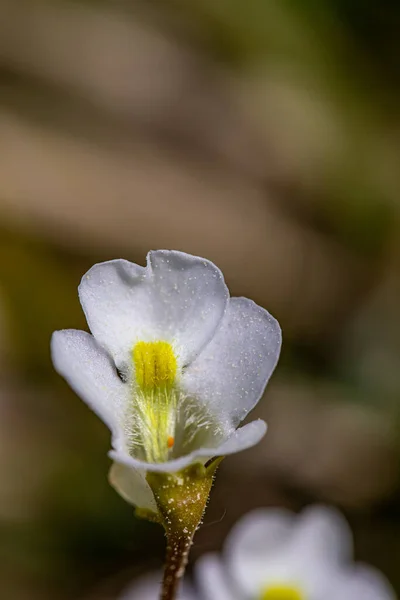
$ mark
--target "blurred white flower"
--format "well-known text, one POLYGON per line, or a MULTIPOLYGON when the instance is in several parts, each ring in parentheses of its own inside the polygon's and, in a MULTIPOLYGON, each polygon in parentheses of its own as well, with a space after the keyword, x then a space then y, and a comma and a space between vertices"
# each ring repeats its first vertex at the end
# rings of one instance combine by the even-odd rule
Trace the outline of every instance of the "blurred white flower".
POLYGON ((312 507, 305 510, 298 516, 282 509, 260 509, 247 514, 233 529, 227 538, 223 558, 216 554, 205 555, 198 562, 196 568, 196 578, 204 600, 395 600, 395 594, 381 573, 370 567, 352 562, 352 534, 344 518, 334 509, 322 507, 312 507))
POLYGON ((160 250, 149 252, 146 268, 121 259, 94 265, 82 279, 79 289, 79 297, 92 334, 75 330, 55 331, 52 340, 52 355, 55 368, 113 432, 111 458, 115 461, 109 478, 124 498, 141 508, 157 511, 153 494, 145 478, 146 471, 176 472, 195 462, 205 462, 211 458, 237 452, 256 444, 266 432, 266 424, 259 419, 237 429, 238 425, 259 400, 278 359, 281 342, 281 331, 278 323, 267 311, 246 298, 230 298, 221 271, 210 261, 180 252, 160 250))
MULTIPOLYGON (((159 600, 161 591, 162 573, 152 572, 140 577, 126 589, 122 593, 118 600, 159 600)), ((198 598, 191 587, 184 581, 180 588, 176 600, 198 600, 198 598)))

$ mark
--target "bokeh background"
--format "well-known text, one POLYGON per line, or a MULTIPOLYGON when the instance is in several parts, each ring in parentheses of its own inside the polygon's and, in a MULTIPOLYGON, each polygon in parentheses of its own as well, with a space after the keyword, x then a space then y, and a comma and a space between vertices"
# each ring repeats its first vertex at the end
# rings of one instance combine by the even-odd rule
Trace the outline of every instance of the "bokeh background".
POLYGON ((281 361, 265 396, 253 414, 269 421, 269 433, 258 447, 223 461, 202 530, 197 534, 192 557, 219 547, 234 521, 255 506, 282 505, 298 510, 309 502, 330 502, 345 511, 355 533, 356 557, 379 567, 400 591, 400 453, 400 167, 400 5, 394 0, 142 0, 95 0, 79 1, 0 0, 0 597, 15 600, 112 600, 133 577, 161 564, 164 546, 162 528, 140 521, 107 483, 109 432, 51 369, 48 340, 54 328, 86 328, 76 291, 81 275, 95 262, 120 256, 143 264, 148 248, 175 248, 210 258, 223 270, 232 294, 251 297, 279 318, 285 336, 281 361))

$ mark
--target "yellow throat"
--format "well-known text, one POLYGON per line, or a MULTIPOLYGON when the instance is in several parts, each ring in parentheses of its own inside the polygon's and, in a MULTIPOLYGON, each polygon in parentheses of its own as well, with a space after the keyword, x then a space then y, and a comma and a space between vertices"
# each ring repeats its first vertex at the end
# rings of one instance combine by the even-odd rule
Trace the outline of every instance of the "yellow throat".
POLYGON ((296 588, 291 586, 281 585, 275 585, 269 587, 262 591, 259 600, 306 600, 303 594, 296 588))
POLYGON ((163 341, 148 342, 138 341, 133 348, 133 358, 135 369, 136 382, 139 388, 144 392, 153 391, 163 387, 173 387, 177 371, 177 361, 171 345, 167 342, 163 341))
POLYGON ((135 344, 132 351, 135 379, 133 383, 133 394, 134 404, 133 408, 138 437, 143 448, 146 460, 150 462, 163 462, 167 460, 175 442, 175 430, 177 411, 177 393, 175 387, 177 373, 178 369, 176 356, 170 343, 161 341, 148 342, 140 341, 135 344))

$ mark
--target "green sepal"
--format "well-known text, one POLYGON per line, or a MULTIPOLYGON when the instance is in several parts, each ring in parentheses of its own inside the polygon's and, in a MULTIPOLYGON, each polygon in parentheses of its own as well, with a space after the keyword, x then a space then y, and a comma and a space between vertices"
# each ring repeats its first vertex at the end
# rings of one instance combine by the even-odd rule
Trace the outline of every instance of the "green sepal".
POLYGON ((146 478, 153 492, 159 512, 160 521, 163 525, 168 535, 178 535, 182 534, 191 538, 201 522, 208 500, 216 470, 223 457, 214 458, 206 465, 196 463, 176 473, 147 472, 146 478))
POLYGON ((145 508, 136 507, 135 510, 135 516, 139 518, 160 524, 162 524, 162 521, 159 514, 155 512, 145 508))

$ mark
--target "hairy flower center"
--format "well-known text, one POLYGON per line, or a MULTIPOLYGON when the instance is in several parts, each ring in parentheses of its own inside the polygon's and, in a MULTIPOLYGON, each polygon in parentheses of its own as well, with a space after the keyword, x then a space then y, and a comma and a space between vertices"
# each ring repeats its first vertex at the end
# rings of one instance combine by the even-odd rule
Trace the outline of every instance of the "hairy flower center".
POLYGON ((148 342, 140 341, 133 347, 133 358, 135 367, 136 383, 143 392, 154 391, 160 388, 165 387, 171 388, 174 384, 177 371, 177 361, 172 346, 168 342, 162 341, 148 342))
POLYGON ((178 412, 179 394, 175 386, 178 367, 176 357, 171 344, 165 341, 158 341, 150 342, 138 341, 132 349, 135 379, 133 383, 132 429, 129 433, 132 447, 141 446, 144 452, 144 459, 150 462, 164 462, 168 460, 169 456, 175 445, 175 430, 178 412))
POLYGON ((297 588, 291 586, 281 585, 276 585, 267 587, 263 590, 260 596, 260 600, 305 600, 304 596, 301 591, 297 588))
POLYGON ((134 457, 151 463, 161 463, 184 455, 200 447, 213 447, 224 439, 225 431, 204 403, 198 402, 196 398, 187 396, 180 384, 178 361, 171 343, 161 340, 152 342, 138 341, 131 350, 132 376, 130 380, 131 398, 124 421, 127 450, 134 457))

